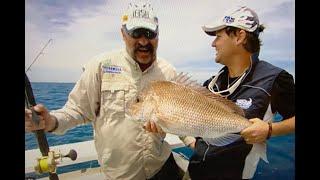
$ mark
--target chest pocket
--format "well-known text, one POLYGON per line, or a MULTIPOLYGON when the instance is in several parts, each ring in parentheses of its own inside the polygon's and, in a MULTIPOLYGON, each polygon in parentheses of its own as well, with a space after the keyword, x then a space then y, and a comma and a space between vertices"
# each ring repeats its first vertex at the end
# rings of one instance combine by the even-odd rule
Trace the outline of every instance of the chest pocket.
POLYGON ((107 114, 111 116, 114 115, 123 115, 124 118, 125 106, 126 96, 128 93, 129 89, 129 85, 124 83, 106 81, 102 83, 101 91, 101 100, 103 108, 103 109, 107 114))

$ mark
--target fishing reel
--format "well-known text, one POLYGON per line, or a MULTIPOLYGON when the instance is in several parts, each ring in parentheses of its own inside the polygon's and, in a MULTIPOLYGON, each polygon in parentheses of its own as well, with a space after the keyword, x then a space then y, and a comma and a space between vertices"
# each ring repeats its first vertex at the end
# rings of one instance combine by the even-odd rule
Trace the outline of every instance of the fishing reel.
POLYGON ((60 153, 60 151, 57 153, 53 151, 49 151, 48 154, 48 156, 43 156, 39 158, 37 158, 37 163, 35 167, 34 166, 35 172, 37 172, 39 174, 50 172, 51 173, 56 172, 56 165, 62 162, 62 158, 66 158, 67 157, 71 159, 72 161, 76 160, 77 156, 77 153, 74 149, 70 150, 68 154, 64 155, 60 153))

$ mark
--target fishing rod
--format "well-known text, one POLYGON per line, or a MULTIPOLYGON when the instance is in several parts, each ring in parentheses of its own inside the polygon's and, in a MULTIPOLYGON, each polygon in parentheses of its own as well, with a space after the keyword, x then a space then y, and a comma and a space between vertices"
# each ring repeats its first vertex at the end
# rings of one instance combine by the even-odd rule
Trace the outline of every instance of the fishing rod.
POLYGON ((42 49, 37 55, 33 61, 29 66, 25 72, 28 72, 29 71, 31 67, 34 63, 39 57, 42 53, 43 54, 44 49, 46 48, 48 44, 53 40, 51 39, 48 40, 48 41, 42 49))
MULTIPOLYGON (((59 180, 59 178, 56 172, 56 166, 59 162, 59 160, 62 161, 62 158, 67 157, 74 161, 77 157, 77 154, 75 150, 71 149, 68 154, 64 155, 63 155, 59 152, 60 153, 53 152, 55 151, 50 151, 49 146, 44 129, 39 129, 32 132, 35 134, 38 144, 40 151, 42 155, 40 158, 37 158, 37 163, 34 168, 37 173, 40 174, 49 172, 49 179, 52 180, 59 180)), ((33 92, 31 84, 28 77, 26 73, 30 69, 32 65, 38 58, 42 53, 45 48, 49 43, 52 39, 51 38, 48 42, 40 52, 29 67, 28 68, 25 73, 25 106, 32 111, 32 120, 38 127, 39 125, 40 119, 37 113, 32 107, 36 105, 36 103, 33 92)))

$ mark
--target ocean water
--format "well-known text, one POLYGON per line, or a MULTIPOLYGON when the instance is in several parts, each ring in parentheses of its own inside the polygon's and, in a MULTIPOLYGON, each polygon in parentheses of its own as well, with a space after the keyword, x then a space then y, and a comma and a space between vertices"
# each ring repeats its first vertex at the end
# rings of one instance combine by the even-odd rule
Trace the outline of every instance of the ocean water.
MULTIPOLYGON (((295 134, 282 136, 269 139, 267 147, 267 155, 269 162, 268 164, 262 161, 259 162, 255 176, 253 179, 258 180, 276 179, 283 180, 290 180, 295 179, 295 134)), ((32 83, 32 86, 37 103, 45 104, 48 109, 52 110, 60 108, 64 105, 67 100, 69 92, 71 91, 75 84, 73 83, 32 83)), ((93 130, 91 124, 84 125, 78 126, 67 131, 65 135, 59 136, 48 133, 47 136, 48 142, 50 146, 93 140, 93 130)), ((57 172, 60 173, 68 172, 82 168, 95 167, 99 166, 97 161, 90 161, 90 162, 67 166, 58 168, 57 172)), ((33 133, 25 133, 25 150, 34 149, 38 147, 35 137, 33 133)), ((182 152, 188 157, 190 157, 192 153, 191 149, 185 147, 174 149, 175 152, 182 152)), ((30 174, 27 176, 40 177, 34 174, 30 174)), ((282 117, 276 117, 278 120, 282 117)))

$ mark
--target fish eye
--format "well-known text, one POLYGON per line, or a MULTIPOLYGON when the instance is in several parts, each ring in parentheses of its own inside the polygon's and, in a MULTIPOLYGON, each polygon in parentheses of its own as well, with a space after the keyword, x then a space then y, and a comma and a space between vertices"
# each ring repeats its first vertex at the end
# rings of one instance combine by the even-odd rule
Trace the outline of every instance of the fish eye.
POLYGON ((136 98, 136 101, 137 103, 141 101, 140 100, 139 98, 136 98))

